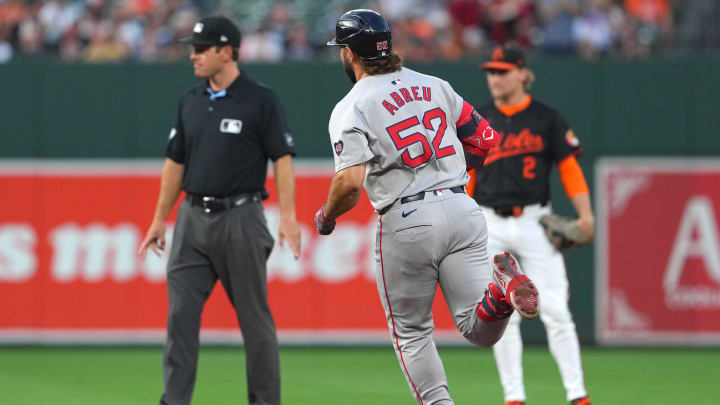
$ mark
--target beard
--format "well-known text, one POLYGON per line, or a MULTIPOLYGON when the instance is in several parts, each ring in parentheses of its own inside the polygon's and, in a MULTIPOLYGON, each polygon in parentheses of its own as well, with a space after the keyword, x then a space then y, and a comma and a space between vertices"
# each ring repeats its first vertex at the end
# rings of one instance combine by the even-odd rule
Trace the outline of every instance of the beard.
POLYGON ((350 81, 353 85, 356 84, 357 80, 352 64, 346 61, 345 58, 341 58, 344 70, 350 81))

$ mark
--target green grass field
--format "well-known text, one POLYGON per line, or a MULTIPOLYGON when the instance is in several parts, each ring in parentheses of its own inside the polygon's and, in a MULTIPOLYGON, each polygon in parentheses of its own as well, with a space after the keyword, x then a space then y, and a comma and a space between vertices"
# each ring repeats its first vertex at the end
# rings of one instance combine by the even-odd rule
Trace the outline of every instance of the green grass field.
MULTIPOLYGON (((162 389, 161 348, 46 348, 2 347, 0 351, 0 405, 47 404, 75 405, 156 404, 162 389)), ((720 405, 720 350, 586 349, 582 352, 587 386, 595 405, 620 405, 629 404, 720 405)), ((284 348, 281 353, 284 403, 290 405, 394 404, 414 404, 391 347, 383 348, 284 348)), ((502 398, 491 350, 466 348, 440 348, 456 404, 479 404, 502 405, 502 398)), ((193 405, 241 404, 246 403, 244 359, 242 349, 210 347, 201 349, 199 372, 193 405)), ((556 367, 547 349, 543 347, 527 348, 524 359, 528 405, 566 404, 556 367)))

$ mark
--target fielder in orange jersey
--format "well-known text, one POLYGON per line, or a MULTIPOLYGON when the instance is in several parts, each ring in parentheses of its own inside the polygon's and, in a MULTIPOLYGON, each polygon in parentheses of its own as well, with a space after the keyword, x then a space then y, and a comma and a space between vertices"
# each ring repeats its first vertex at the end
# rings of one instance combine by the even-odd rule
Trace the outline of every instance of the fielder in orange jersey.
MULTIPOLYGON (((552 165, 556 164, 565 190, 579 217, 577 224, 584 235, 591 238, 594 231, 594 221, 587 184, 576 158, 581 152, 580 143, 573 131, 557 111, 534 98, 527 91, 535 76, 526 66, 526 61, 522 51, 513 47, 499 47, 494 50, 490 61, 483 65, 493 102, 476 109, 497 132, 500 138, 485 160, 483 169, 474 174, 468 191, 482 208, 487 219, 489 256, 508 250, 517 257, 527 275, 536 283, 540 293, 540 317, 547 331, 550 350, 558 365, 568 400, 573 405, 590 405, 584 383, 579 344, 575 327, 568 305, 569 288, 563 256, 546 238, 538 219, 551 213, 549 178, 552 165)), ((526 399, 521 358, 522 344, 519 325, 520 317, 512 316, 504 336, 493 348, 505 398, 506 405, 523 405, 526 399)))

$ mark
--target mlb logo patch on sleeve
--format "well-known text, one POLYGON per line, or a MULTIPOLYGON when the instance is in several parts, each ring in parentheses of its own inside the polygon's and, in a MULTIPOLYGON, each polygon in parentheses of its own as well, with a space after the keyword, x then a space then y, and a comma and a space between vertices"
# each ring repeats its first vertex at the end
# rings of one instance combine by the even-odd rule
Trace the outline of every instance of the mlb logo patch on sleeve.
POLYGON ((223 119, 220 124, 220 131, 225 133, 240 134, 242 127, 242 121, 234 119, 223 119))

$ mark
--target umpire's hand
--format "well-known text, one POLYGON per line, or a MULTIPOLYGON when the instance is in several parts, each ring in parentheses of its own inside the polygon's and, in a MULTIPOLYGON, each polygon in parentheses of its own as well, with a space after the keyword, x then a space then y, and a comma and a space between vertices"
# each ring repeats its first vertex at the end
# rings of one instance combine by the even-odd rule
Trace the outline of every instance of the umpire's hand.
POLYGON ((165 237, 166 225, 164 221, 154 220, 149 229, 145 238, 141 244, 138 253, 144 261, 147 251, 149 247, 156 255, 160 256, 165 247, 165 237))
POLYGON ((295 259, 299 259, 301 254, 301 231, 295 217, 281 217, 278 232, 279 246, 283 247, 283 242, 285 239, 294 255, 295 259))

